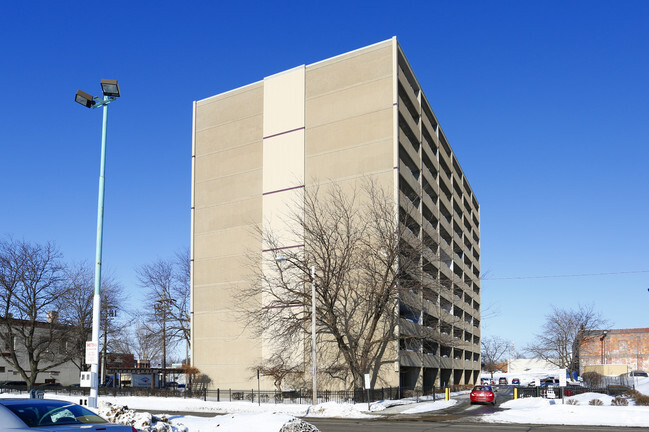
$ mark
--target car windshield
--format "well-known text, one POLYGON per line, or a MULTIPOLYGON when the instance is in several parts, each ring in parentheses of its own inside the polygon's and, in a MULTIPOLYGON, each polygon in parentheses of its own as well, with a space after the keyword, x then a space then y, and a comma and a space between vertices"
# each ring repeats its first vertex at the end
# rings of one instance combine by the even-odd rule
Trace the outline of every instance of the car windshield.
POLYGON ((53 401, 50 403, 42 403, 36 404, 27 402, 20 404, 10 404, 5 406, 19 417, 27 426, 32 427, 78 424, 99 423, 106 423, 108 422, 91 411, 76 404, 58 401, 53 401))
POLYGON ((472 390, 475 391, 491 391, 491 387, 487 386, 477 386, 472 390))

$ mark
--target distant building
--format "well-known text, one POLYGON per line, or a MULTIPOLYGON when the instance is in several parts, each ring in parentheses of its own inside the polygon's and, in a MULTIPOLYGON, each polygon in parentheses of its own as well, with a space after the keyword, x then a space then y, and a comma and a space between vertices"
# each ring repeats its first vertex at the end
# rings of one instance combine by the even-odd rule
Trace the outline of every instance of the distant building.
POLYGON ((557 370, 558 366, 550 361, 546 360, 533 358, 534 359, 512 359, 508 361, 508 372, 513 373, 530 373, 548 371, 552 371, 557 370))
POLYGON ((131 368, 135 368, 135 362, 133 354, 125 353, 107 353, 106 358, 106 368, 108 369, 131 368))
POLYGON ((585 332, 579 350, 579 363, 580 373, 591 371, 596 371, 604 375, 617 375, 636 370, 649 371, 649 328, 637 328, 633 329, 612 329, 594 330, 585 332))
MULTIPOLYGON (((71 360, 49 367, 48 364, 54 364, 70 356, 69 350, 74 349, 73 342, 57 339, 55 343, 48 344, 43 354, 44 359, 40 361, 39 368, 46 370, 38 374, 35 384, 54 383, 65 386, 79 383, 80 377, 80 371, 77 365, 71 360), (47 359, 51 359, 48 363, 47 359)), ((0 338, 0 382, 20 382, 24 380, 16 368, 5 359, 11 358, 11 348, 7 341, 9 333, 6 326, 2 325, 0 331, 4 334, 0 338)), ((52 334, 66 334, 69 327, 56 323, 58 316, 53 313, 48 313, 48 319, 56 322, 36 322, 34 333, 35 340, 42 340, 53 337, 52 334), (54 333, 50 333, 52 325, 57 329, 54 333)), ((17 335, 13 341, 13 347, 21 367, 29 373, 29 362, 27 350, 17 335)), ((7 319, 11 326, 22 330, 28 322, 17 319, 7 319)), ((17 330, 15 334, 21 334, 17 330)))

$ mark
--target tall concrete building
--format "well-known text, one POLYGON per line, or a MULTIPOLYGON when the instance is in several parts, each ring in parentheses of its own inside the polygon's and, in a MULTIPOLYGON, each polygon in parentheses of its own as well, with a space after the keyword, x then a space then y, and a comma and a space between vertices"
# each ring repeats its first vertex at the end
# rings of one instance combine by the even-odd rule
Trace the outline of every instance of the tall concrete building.
MULTIPOLYGON (((222 388, 249 388, 254 381, 250 368, 264 360, 263 343, 248 331, 234 311, 237 291, 251 285, 247 264, 251 250, 261 256, 265 246, 253 226, 282 231, 281 211, 320 181, 350 183, 369 176, 393 193, 396 208, 408 213, 410 230, 416 237, 432 240, 440 260, 432 263, 422 258, 422 269, 445 289, 426 289, 400 297, 396 349, 385 351, 394 365, 386 372, 383 384, 427 390, 434 385, 475 383, 480 372, 480 215, 478 202, 396 38, 312 64, 297 67, 251 84, 194 103, 192 199, 192 364, 212 378, 212 386, 222 388), (408 336, 426 326, 441 336, 414 343, 408 336)), ((287 247, 300 247, 300 239, 286 238, 287 247)))

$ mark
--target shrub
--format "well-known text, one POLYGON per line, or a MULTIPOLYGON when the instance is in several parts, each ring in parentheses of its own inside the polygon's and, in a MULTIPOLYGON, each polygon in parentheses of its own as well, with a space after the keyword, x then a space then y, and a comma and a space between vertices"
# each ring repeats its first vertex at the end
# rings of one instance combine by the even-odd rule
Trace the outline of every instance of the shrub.
POLYGON ((611 405, 616 406, 628 406, 628 400, 625 398, 618 396, 611 401, 611 405))
POLYGON ((579 402, 575 399, 568 399, 567 402, 568 405, 579 405, 579 402))
POLYGON ((634 402, 635 400, 636 405, 641 406, 649 406, 649 396, 641 394, 638 394, 638 395, 634 397, 634 402))
POLYGON ((603 406, 603 402, 599 399, 593 399, 589 401, 589 405, 594 406, 603 406))
POLYGON ((583 374, 583 381, 586 387, 600 387, 602 383, 602 375, 596 372, 587 372, 583 374))
POLYGON ((634 400, 635 404, 639 406, 649 406, 649 396, 643 394, 636 390, 629 390, 625 392, 625 396, 634 400))

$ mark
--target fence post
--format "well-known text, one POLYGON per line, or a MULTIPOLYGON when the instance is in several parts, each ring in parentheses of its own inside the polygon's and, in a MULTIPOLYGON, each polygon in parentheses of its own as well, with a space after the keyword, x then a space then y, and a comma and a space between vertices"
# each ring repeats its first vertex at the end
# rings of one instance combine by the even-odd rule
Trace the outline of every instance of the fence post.
POLYGON ((206 401, 207 390, 206 386, 203 390, 203 400, 206 401))
POLYGON ((220 402, 220 388, 217 388, 217 402, 220 402))

